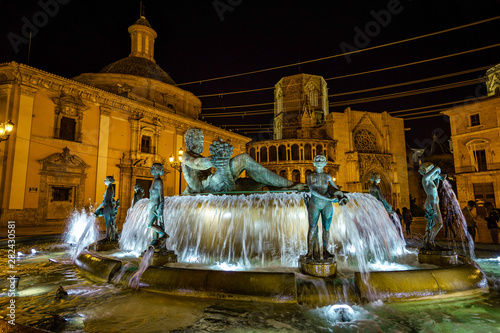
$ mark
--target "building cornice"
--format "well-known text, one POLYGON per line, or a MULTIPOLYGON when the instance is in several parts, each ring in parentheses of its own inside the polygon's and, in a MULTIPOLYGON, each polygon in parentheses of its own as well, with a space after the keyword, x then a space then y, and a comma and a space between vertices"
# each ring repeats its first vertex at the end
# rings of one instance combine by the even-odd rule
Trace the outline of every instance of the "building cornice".
POLYGON ((18 63, 13 61, 8 63, 0 63, 0 72, 6 67, 10 67, 16 74, 15 84, 21 84, 36 89, 46 90, 52 93, 60 94, 62 93, 79 97, 84 101, 94 104, 101 107, 107 107, 119 110, 130 117, 137 118, 148 117, 154 119, 159 119, 165 125, 170 125, 179 129, 183 132, 190 128, 195 127, 202 129, 206 135, 223 138, 241 146, 251 141, 250 138, 224 130, 196 119, 192 119, 173 113, 164 110, 160 110, 141 102, 132 100, 77 81, 66 78, 23 64, 18 63))

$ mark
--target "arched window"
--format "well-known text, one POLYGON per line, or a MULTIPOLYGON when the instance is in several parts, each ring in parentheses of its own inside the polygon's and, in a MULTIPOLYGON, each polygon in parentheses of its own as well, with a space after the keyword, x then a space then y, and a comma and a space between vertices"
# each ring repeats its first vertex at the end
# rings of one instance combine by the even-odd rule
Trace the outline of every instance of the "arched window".
POLYGON ((268 162, 267 153, 267 147, 261 147, 260 152, 260 162, 268 162))
POLYGON ((292 173, 292 181, 294 182, 298 182, 296 183, 300 182, 300 171, 298 170, 293 170, 292 173))
POLYGON ((366 129, 359 129, 354 135, 354 149, 360 152, 378 152, 376 136, 370 131, 366 129))
POLYGON ((281 170, 279 174, 280 176, 287 179, 287 171, 285 170, 281 170))
POLYGON ((305 178, 307 183, 307 178, 308 176, 312 171, 313 170, 307 169, 305 172, 305 178))
POLYGON ((316 145, 316 155, 317 155, 321 154, 326 155, 324 151, 323 150, 323 146, 321 144, 317 144, 319 145, 316 145))
POLYGON ((309 104, 314 107, 314 106, 318 106, 318 92, 314 85, 310 84, 307 88, 307 92, 309 100, 309 104))
POLYGON ((282 138, 282 120, 279 118, 275 118, 274 121, 274 139, 277 140, 281 140, 282 138))
POLYGON ((305 144, 304 149, 304 160, 312 160, 312 149, 310 144, 305 144))
POLYGON ((284 145, 280 145, 278 149, 278 160, 281 161, 285 161, 287 160, 286 155, 286 147, 284 145))
POLYGON ((277 160, 277 151, 275 146, 271 146, 270 148, 269 146, 269 161, 272 162, 276 162, 277 160))
POLYGON ((255 151, 255 147, 254 149, 253 147, 249 149, 249 154, 252 159, 256 160, 255 151))
POLYGON ((299 146, 297 144, 293 144, 291 148, 291 155, 292 153, 291 159, 296 161, 300 159, 299 156, 299 146))

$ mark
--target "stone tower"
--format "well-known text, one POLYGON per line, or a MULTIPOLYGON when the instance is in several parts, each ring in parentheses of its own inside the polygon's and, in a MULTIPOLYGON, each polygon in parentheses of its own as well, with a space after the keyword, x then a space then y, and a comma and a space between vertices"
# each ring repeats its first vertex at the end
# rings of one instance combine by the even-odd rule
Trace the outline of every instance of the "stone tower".
POLYGON ((283 77, 275 86, 274 128, 274 140, 310 138, 322 139, 325 135, 324 131, 318 130, 318 126, 324 128, 324 124, 328 111, 328 91, 326 81, 320 76, 305 74, 298 74, 293 76, 283 77))

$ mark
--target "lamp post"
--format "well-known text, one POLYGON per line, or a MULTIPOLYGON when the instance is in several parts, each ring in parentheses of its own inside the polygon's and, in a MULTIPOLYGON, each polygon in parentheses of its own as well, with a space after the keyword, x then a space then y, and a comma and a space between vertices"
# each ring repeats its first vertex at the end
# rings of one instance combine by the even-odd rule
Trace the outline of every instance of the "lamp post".
POLYGON ((2 123, 0 125, 0 142, 8 140, 12 131, 14 127, 14 124, 9 120, 8 122, 2 123))
POLYGON ((178 152, 178 161, 174 161, 174 157, 172 154, 169 158, 170 163, 171 167, 179 172, 179 195, 181 195, 181 189, 182 169, 182 156, 184 152, 182 148, 180 148, 178 152))

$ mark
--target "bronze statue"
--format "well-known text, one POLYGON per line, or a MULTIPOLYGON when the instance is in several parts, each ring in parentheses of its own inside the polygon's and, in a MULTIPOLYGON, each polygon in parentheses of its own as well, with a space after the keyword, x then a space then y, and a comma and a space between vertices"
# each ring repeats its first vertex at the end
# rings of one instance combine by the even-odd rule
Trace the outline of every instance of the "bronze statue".
POLYGON ((154 180, 149 190, 148 215, 147 219, 149 228, 155 232, 154 239, 150 245, 150 246, 154 247, 156 252, 160 251, 165 245, 166 239, 170 237, 164 230, 163 213, 164 209, 164 205, 163 182, 161 178, 164 172, 163 165, 160 163, 154 163, 151 168, 150 172, 154 176, 154 180))
POLYGON ((245 153, 236 156, 231 158, 233 150, 232 145, 220 139, 214 142, 210 147, 211 156, 205 158, 201 155, 204 149, 204 136, 202 130, 198 128, 192 128, 185 132, 186 153, 182 156, 182 169, 184 177, 188 185, 183 194, 211 193, 218 192, 243 191, 251 191, 258 190, 265 186, 270 186, 276 188, 294 190, 307 189, 306 185, 290 181, 274 173, 262 166, 245 153), (244 170, 250 178, 237 178, 244 170), (214 173, 210 172, 212 167, 218 170, 214 173))
POLYGON ((135 191, 132 204, 132 207, 139 201, 144 197, 144 190, 139 184, 135 184, 137 185, 134 185, 134 191, 135 191))
POLYGON ((103 200, 96 210, 94 214, 97 218, 98 217, 104 216, 106 225, 106 237, 104 241, 117 241, 117 235, 116 216, 119 206, 119 200, 117 200, 115 204, 114 193, 114 189, 113 185, 115 181, 113 176, 107 176, 104 182, 107 187, 106 191, 105 191, 103 200))
POLYGON ((425 203, 425 217, 427 221, 426 231, 424 237, 424 249, 435 250, 440 250, 441 248, 434 243, 436 236, 443 225, 442 217, 439 206, 439 198, 437 188, 438 190, 439 181, 445 180, 446 175, 440 173, 441 169, 437 166, 434 166, 432 163, 426 162, 419 167, 419 172, 422 176, 422 185, 427 197, 425 203))
POLYGON ((389 214, 393 214, 394 212, 393 207, 386 201, 382 192, 380 189, 379 184, 381 180, 381 178, 380 174, 376 173, 372 173, 370 177, 370 180, 372 183, 369 189, 369 193, 382 203, 384 207, 389 214))
POLYGON ((322 219, 322 228, 323 232, 322 239, 323 244, 321 253, 324 259, 334 256, 328 252, 329 232, 330 225, 332 220, 333 212, 332 202, 339 202, 340 205, 348 203, 348 200, 344 193, 337 188, 330 174, 324 172, 323 168, 327 165, 327 161, 325 155, 315 155, 313 162, 316 170, 308 175, 307 181, 311 195, 311 199, 307 202, 309 226, 308 235, 308 251, 305 259, 320 260, 320 254, 318 240, 318 222, 320 214, 322 219))

